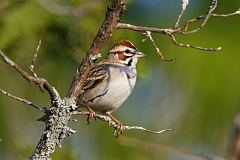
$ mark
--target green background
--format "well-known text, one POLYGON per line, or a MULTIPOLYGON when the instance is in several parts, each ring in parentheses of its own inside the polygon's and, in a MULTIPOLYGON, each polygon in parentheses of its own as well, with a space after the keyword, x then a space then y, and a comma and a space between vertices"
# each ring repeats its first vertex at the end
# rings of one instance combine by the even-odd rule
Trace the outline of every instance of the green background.
MULTIPOLYGON (((240 37, 240 16, 225 18, 212 18, 209 22, 200 32, 190 35, 177 35, 178 41, 209 47, 223 47, 222 51, 214 53, 174 46, 168 36, 153 33, 154 39, 166 58, 178 58, 173 62, 164 62, 159 59, 150 41, 141 42, 144 37, 141 33, 127 30, 115 30, 112 37, 108 40, 102 50, 103 58, 114 43, 122 39, 130 39, 138 49, 148 55, 140 61, 138 67, 138 80, 134 92, 118 111, 113 114, 126 125, 138 125, 155 130, 167 128, 172 128, 176 130, 160 135, 155 135, 139 131, 127 131, 118 139, 113 138, 113 130, 108 124, 98 120, 86 126, 86 117, 79 117, 77 121, 70 126, 78 132, 72 136, 65 139, 61 149, 57 149, 52 158, 62 160, 68 159, 77 160, 83 159, 92 160, 104 159, 109 160, 117 160, 124 159, 128 160, 191 159, 207 159, 203 156, 218 157, 226 156, 234 120, 239 110, 240 104, 240 47, 239 43, 240 37)), ((41 3, 47 3, 43 0, 0 0, 0 48, 10 57, 26 69, 30 63, 39 41, 41 39, 42 43, 36 65, 36 70, 39 76, 47 79, 60 92, 61 96, 65 96, 76 70, 88 49, 104 18, 106 8, 110 1, 99 1, 96 5, 89 8, 79 15, 58 15, 53 13, 53 8, 48 9, 41 3)), ((43 123, 34 121, 43 114, 30 107, 10 99, 0 93, 0 159, 25 159, 30 156, 39 139, 44 127, 43 123)), ((181 0, 132 0, 127 2, 127 10, 120 21, 138 25, 166 28, 173 27, 181 7, 181 0)), ((42 93, 33 85, 29 84, 12 69, 0 60, 0 88, 19 96, 30 100, 42 106, 49 106, 49 98, 46 92, 42 93)), ((206 13, 210 0, 191 0, 183 20, 184 21, 206 13)), ((218 7, 214 13, 227 13, 235 11, 240 7, 240 0, 231 0, 227 1, 219 0, 218 7)), ((74 8, 90 2, 86 0, 50 0, 57 4, 66 7, 74 8)))

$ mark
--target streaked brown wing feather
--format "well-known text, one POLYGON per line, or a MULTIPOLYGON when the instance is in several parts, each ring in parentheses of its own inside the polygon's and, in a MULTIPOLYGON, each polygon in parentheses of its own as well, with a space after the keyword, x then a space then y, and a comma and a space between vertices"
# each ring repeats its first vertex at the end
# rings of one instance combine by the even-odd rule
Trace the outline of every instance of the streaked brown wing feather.
POLYGON ((84 84, 83 88, 85 91, 96 87, 99 84, 106 80, 108 70, 106 65, 100 64, 99 64, 95 66, 94 67, 90 72, 88 77, 84 84))

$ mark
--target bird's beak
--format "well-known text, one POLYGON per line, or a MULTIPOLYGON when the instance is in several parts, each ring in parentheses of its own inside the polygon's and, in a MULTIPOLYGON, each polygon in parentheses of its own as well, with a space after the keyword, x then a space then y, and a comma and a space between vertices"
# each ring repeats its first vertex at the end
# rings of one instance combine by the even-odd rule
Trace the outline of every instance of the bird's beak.
POLYGON ((140 58, 145 56, 145 54, 139 51, 135 54, 135 57, 140 58))

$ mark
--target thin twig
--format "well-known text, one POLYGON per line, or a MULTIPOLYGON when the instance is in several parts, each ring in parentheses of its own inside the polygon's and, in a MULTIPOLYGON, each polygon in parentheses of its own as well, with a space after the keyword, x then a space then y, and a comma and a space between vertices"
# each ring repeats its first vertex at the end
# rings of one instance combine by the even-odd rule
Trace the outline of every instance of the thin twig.
POLYGON ((49 82, 45 79, 41 78, 38 78, 31 76, 17 64, 10 59, 0 50, 0 56, 5 63, 9 65, 13 68, 24 78, 30 83, 35 83, 43 92, 43 89, 46 89, 48 92, 51 98, 52 103, 56 101, 58 101, 59 94, 58 93, 55 89, 55 88, 51 86, 49 82))
POLYGON ((217 0, 212 0, 211 5, 210 3, 209 9, 206 15, 205 16, 203 23, 198 27, 192 30, 193 31, 186 31, 188 32, 183 31, 179 33, 184 34, 186 34, 184 35, 195 33, 197 32, 204 27, 210 18, 213 11, 216 9, 217 5, 217 0))
POLYGON ((206 23, 209 19, 211 17, 227 17, 231 16, 240 15, 240 7, 237 11, 226 14, 221 14, 211 13, 215 10, 217 3, 210 3, 215 6, 210 7, 212 6, 210 5, 209 9, 210 8, 207 13, 207 15, 204 15, 199 16, 196 18, 188 20, 182 27, 176 28, 162 28, 143 26, 139 26, 131 24, 123 23, 118 23, 116 29, 126 29, 140 32, 144 32, 148 31, 156 33, 167 34, 165 35, 172 34, 190 34, 190 32, 186 32, 181 31, 182 28, 186 28, 185 29, 189 26, 188 25, 202 19, 205 19, 204 21, 198 29, 194 29, 193 31, 190 31, 193 33, 197 32, 195 30, 197 30, 197 31, 204 27, 206 23), (207 16, 208 16, 208 19, 206 21, 207 16))
POLYGON ((240 8, 236 11, 231 13, 225 14, 213 14, 215 13, 211 14, 211 16, 216 17, 227 17, 236 15, 240 15, 240 8))
MULTIPOLYGON (((143 33, 145 36, 146 34, 146 36, 152 43, 158 55, 162 61, 170 62, 176 60, 176 58, 170 59, 165 59, 163 54, 160 50, 158 46, 156 44, 154 40, 150 31, 145 31, 147 32, 143 33)), ((145 39, 142 40, 145 41, 145 39)))
POLYGON ((147 38, 151 41, 158 55, 161 59, 162 60, 164 60, 164 57, 162 53, 156 44, 152 36, 150 31, 147 31, 143 34, 145 34, 147 38))
MULTIPOLYGON (((193 45, 189 44, 178 43, 174 35, 177 34, 181 34, 186 35, 190 34, 195 33, 202 29, 206 24, 211 17, 227 17, 231 16, 238 15, 240 14, 240 8, 236 11, 231 13, 225 14, 219 14, 213 13, 217 6, 217 0, 212 0, 212 1, 206 14, 193 19, 188 20, 183 26, 179 27, 179 24, 184 13, 189 2, 189 0, 182 0, 182 8, 178 18, 175 25, 175 28, 163 28, 165 29, 153 27, 139 26, 123 23, 118 23, 117 28, 118 29, 126 29, 141 32, 158 33, 168 35, 171 37, 173 43, 178 46, 182 47, 193 48, 205 51, 213 51, 213 52, 221 50, 221 47, 215 48, 207 48, 193 45), (190 31, 188 31, 188 25, 202 19, 204 19, 200 26, 190 31), (181 30, 184 29, 183 31, 181 30)), ((160 56, 164 56, 161 53, 159 54, 160 49, 153 44, 154 46, 160 56)))
POLYGON ((34 77, 38 78, 38 77, 35 71, 34 70, 34 64, 36 60, 37 56, 38 58, 38 53, 41 45, 41 41, 40 39, 34 55, 33 56, 31 65, 29 67, 30 72, 31 71, 34 76, 34 77))
POLYGON ((182 17, 183 16, 187 6, 188 6, 189 2, 189 0, 182 0, 182 6, 181 11, 175 24, 175 28, 178 28, 179 26, 180 21, 182 17))
MULTIPOLYGON (((196 18, 191 19, 189 20, 183 25, 184 31, 187 31, 188 30, 188 26, 192 23, 194 23, 202 19, 205 19, 206 17, 206 15, 201 15, 196 18)), ((209 15, 212 17, 226 17, 224 18, 228 17, 238 15, 240 14, 240 8, 234 12, 229 13, 225 14, 219 14, 213 13, 209 15)))
POLYGON ((221 47, 215 48, 207 48, 194 45, 189 44, 185 44, 178 42, 173 34, 168 35, 171 37, 173 43, 177 46, 181 47, 192 48, 201 50, 206 51, 210 51, 214 52, 222 50, 221 49, 221 47))
POLYGON ((170 34, 179 32, 180 29, 168 28, 161 28, 151 27, 139 26, 130 24, 122 23, 118 23, 116 29, 126 29, 136 31, 144 32, 148 31, 157 33, 166 34, 170 34))
POLYGON ((148 132, 155 134, 160 134, 168 131, 172 131, 175 129, 164 129, 157 131, 153 131, 140 126, 123 126, 123 129, 126 130, 140 130, 148 132))
MULTIPOLYGON (((160 134, 168 131, 172 131, 174 129, 165 129, 157 131, 150 130, 145 128, 141 126, 131 126, 125 125, 122 127, 123 131, 126 130, 139 130, 149 132, 155 134, 160 134)), ((119 127, 117 126, 119 125, 108 116, 107 115, 97 114, 96 112, 96 118, 97 118, 108 123, 111 126, 115 128, 119 127)), ((89 112, 79 111, 75 111, 71 113, 74 115, 83 115, 88 116, 89 114, 89 112)))
POLYGON ((39 106, 26 99, 18 97, 13 95, 8 92, 4 91, 5 90, 0 89, 0 93, 1 92, 5 95, 13 99, 21 102, 31 106, 40 111, 46 113, 46 109, 39 106))
MULTIPOLYGON (((170 59, 165 59, 163 54, 160 50, 159 48, 156 44, 152 36, 150 31, 145 31, 147 32, 143 33, 145 36, 146 34, 146 36, 152 43, 158 55, 162 61, 170 62, 176 60, 176 58, 170 59)), ((142 40, 145 41, 145 39, 142 40)))

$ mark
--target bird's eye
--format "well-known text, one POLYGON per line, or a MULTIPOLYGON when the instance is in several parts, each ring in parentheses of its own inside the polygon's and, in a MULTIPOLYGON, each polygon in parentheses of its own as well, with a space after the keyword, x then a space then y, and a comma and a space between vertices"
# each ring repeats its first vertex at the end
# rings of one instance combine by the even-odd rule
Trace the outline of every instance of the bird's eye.
POLYGON ((130 53, 130 51, 131 50, 127 49, 126 48, 125 53, 130 53))

